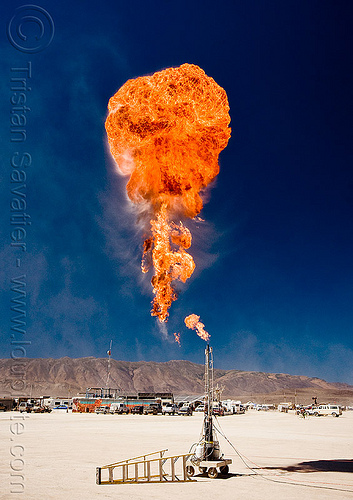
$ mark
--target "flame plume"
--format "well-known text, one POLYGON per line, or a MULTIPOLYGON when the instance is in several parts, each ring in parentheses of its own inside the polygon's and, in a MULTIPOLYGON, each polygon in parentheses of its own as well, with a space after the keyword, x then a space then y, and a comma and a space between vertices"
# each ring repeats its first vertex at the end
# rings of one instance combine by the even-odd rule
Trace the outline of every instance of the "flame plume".
POLYGON ((190 314, 192 315, 187 316, 184 321, 187 327, 190 329, 196 330, 197 334, 198 335, 204 340, 207 342, 210 338, 210 334, 204 329, 205 325, 201 322, 199 321, 201 317, 195 314, 190 314))
POLYGON ((178 347, 181 347, 180 338, 180 333, 174 333, 175 342, 180 346, 178 347))
POLYGON ((169 68, 149 76, 141 77, 127 81, 109 101, 109 114, 105 124, 111 152, 121 173, 130 176, 127 186, 127 193, 132 202, 140 205, 152 214, 150 222, 150 236, 145 240, 141 267, 143 272, 147 272, 152 264, 154 269, 152 284, 155 296, 151 313, 162 322, 167 321, 169 307, 176 298, 173 282, 178 280, 185 282, 193 273, 195 266, 192 256, 186 251, 191 245, 191 233, 182 222, 177 223, 172 220, 184 217, 194 218, 201 211, 203 204, 200 194, 219 172, 218 155, 227 145, 230 135, 229 107, 226 92, 197 65, 185 64, 177 68, 169 68))

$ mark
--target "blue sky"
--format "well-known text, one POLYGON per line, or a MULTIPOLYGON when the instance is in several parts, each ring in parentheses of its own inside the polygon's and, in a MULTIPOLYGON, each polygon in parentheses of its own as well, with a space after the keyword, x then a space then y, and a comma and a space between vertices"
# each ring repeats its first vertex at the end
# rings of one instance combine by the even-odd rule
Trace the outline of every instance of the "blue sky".
MULTIPOLYGON (((49 12, 56 29, 51 43, 39 52, 29 53, 12 46, 5 29, 21 2, 4 2, 1 53, 4 63, 1 90, 3 166, 1 170, 2 284, 0 357, 11 356, 11 339, 27 339, 27 357, 104 356, 113 339, 112 358, 126 360, 155 360, 186 359, 202 364, 205 343, 182 322, 189 313, 197 313, 210 333, 217 367, 308 375, 353 384, 352 146, 352 4, 347 1, 315 1, 127 2, 63 2, 36 3, 49 12), (179 297, 172 307, 166 331, 150 315, 152 292, 148 277, 140 273, 142 235, 125 194, 125 180, 116 174, 107 146, 104 126, 108 100, 126 80, 187 62, 198 65, 228 92, 233 137, 220 156, 220 173, 210 190, 202 215, 204 224, 190 222, 196 271, 186 285, 178 286, 179 297), (32 162, 26 169, 26 202, 31 225, 26 227, 26 252, 11 245, 11 157, 29 152, 32 162), (27 98, 26 142, 11 143, 10 123, 13 70, 31 61, 32 71, 27 98), (13 322, 11 280, 26 276, 25 331, 11 338, 13 322), (173 331, 181 332, 181 348, 173 342, 173 331)), ((38 26, 26 25, 28 38, 35 37, 38 26)))

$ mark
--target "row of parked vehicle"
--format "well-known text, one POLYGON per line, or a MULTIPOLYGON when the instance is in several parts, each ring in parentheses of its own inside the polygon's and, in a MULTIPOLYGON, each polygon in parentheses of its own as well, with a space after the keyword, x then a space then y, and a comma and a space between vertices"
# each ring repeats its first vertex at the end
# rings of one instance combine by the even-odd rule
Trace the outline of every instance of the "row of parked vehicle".
POLYGON ((103 406, 98 407, 95 411, 98 414, 139 414, 150 415, 148 414, 156 415, 160 413, 164 415, 192 415, 192 409, 190 406, 186 405, 179 407, 175 404, 169 403, 163 406, 153 403, 147 406, 145 405, 135 405, 134 407, 130 408, 125 405, 121 403, 116 404, 112 403, 111 405, 103 406))
MULTIPOLYGON (((205 413, 205 405, 201 404, 195 408, 190 404, 183 404, 179 406, 173 403, 168 403, 162 406, 162 405, 156 403, 152 403, 148 406, 144 405, 136 405, 131 408, 122 403, 113 403, 110 405, 98 407, 95 411, 98 414, 142 414, 146 415, 151 414, 155 415, 159 414, 166 415, 192 415, 193 411, 205 413)), ((213 408, 213 415, 222 416, 225 414, 235 413, 234 409, 229 411, 220 404, 218 403, 214 403, 213 408)), ((244 413, 244 408, 238 408, 237 413, 244 413)))
POLYGON ((52 409, 46 406, 41 406, 26 402, 21 402, 18 407, 18 409, 22 414, 23 412, 30 413, 49 413, 53 410, 52 409))

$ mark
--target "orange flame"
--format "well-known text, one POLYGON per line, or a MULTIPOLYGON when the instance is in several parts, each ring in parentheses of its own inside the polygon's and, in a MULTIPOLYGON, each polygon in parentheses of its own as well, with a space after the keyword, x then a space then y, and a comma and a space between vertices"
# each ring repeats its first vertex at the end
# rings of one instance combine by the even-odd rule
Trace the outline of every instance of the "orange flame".
POLYGON ((169 68, 151 75, 127 81, 109 101, 109 114, 105 123, 111 152, 121 173, 130 176, 127 186, 127 193, 133 203, 138 204, 151 213, 151 235, 145 240, 142 261, 142 271, 147 272, 150 266, 155 267, 152 283, 155 296, 151 313, 162 322, 167 321, 169 306, 177 298, 172 282, 178 280, 185 282, 193 273, 195 266, 192 256, 185 250, 191 246, 191 232, 181 223, 172 222, 174 217, 194 217, 201 211, 203 204, 200 194, 219 172, 218 155, 227 145, 230 135, 227 93, 196 65, 184 64, 177 68, 169 68))
POLYGON ((192 315, 187 316, 184 321, 187 327, 190 329, 196 330, 197 334, 204 340, 207 342, 210 338, 210 334, 204 329, 205 325, 201 322, 199 321, 201 317, 195 314, 190 314, 192 315))
POLYGON ((180 333, 174 333, 175 342, 178 343, 179 347, 181 347, 180 338, 180 333))

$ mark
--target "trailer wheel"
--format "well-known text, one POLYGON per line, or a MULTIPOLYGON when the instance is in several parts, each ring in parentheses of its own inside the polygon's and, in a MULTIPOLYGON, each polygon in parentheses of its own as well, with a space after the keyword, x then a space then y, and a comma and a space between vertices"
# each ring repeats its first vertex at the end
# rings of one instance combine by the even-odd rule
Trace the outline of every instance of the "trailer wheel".
POLYGON ((207 471, 207 467, 199 467, 199 471, 201 474, 205 474, 207 471))
POLYGON ((227 475, 229 473, 229 469, 228 465, 227 465, 220 467, 220 473, 223 475, 227 475))
POLYGON ((189 465, 187 466, 186 467, 186 473, 188 477, 193 477, 193 476, 195 472, 195 470, 193 466, 189 465))
POLYGON ((214 467, 212 467, 208 469, 208 477, 213 479, 218 477, 218 472, 216 468, 214 467))
POLYGON ((318 412, 314 412, 314 416, 317 417, 319 416, 318 412))

